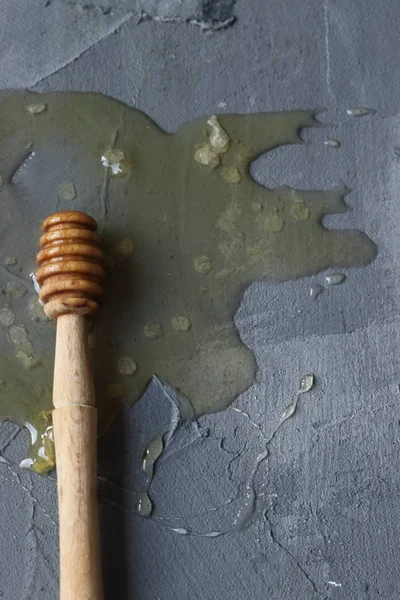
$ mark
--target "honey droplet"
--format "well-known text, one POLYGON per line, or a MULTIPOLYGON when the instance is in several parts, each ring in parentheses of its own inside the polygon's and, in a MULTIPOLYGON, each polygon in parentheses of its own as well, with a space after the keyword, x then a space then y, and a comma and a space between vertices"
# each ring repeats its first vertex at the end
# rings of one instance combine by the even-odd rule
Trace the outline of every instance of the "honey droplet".
POLYGON ((192 325, 192 323, 189 317, 182 315, 178 315, 172 318, 172 322, 173 328, 177 331, 185 332, 189 331, 192 325))
POLYGON ((326 283, 329 285, 339 285, 345 281, 346 277, 344 274, 340 273, 335 273, 326 277, 326 283))
POLYGON ((31 356, 33 352, 33 346, 28 337, 26 329, 23 326, 12 325, 8 331, 8 337, 11 342, 21 351, 25 353, 29 356, 31 356))
POLYGON ((27 290, 26 286, 21 282, 11 282, 7 284, 6 289, 6 295, 11 298, 16 299, 18 299, 22 298, 25 294, 27 290))
POLYGON ((32 356, 30 356, 25 352, 21 350, 17 352, 16 356, 18 360, 20 360, 26 369, 30 370, 32 369, 40 363, 40 359, 32 356))
POLYGON ((5 261, 5 265, 8 266, 13 266, 17 264, 17 259, 14 257, 6 257, 5 261))
POLYGON ((310 292, 310 297, 314 300, 315 300, 321 295, 324 290, 323 286, 319 284, 313 284, 310 288, 309 294, 310 292))
POLYGON ((70 182, 71 183, 65 183, 60 186, 58 193, 58 198, 59 200, 70 201, 74 200, 76 197, 76 190, 74 184, 70 182))
POLYGON ((2 308, 1 310, 0 308, 0 325, 6 327, 7 327, 13 324, 15 319, 15 315, 14 314, 10 309, 6 308, 2 308))
POLYGON ((145 325, 144 330, 144 334, 147 338, 152 339, 156 339, 164 336, 164 333, 163 326, 160 324, 149 323, 145 325))
POLYGON ((310 216, 310 210, 303 202, 299 202, 294 204, 291 209, 291 215, 297 220, 305 220, 309 218, 310 216))
POLYGON ((325 145, 331 148, 339 148, 341 144, 340 143, 338 140, 330 139, 328 139, 324 141, 324 145, 325 145))
POLYGON ((377 110, 365 107, 357 107, 355 108, 346 110, 346 113, 350 116, 354 117, 358 117, 367 115, 371 114, 372 115, 376 114, 377 110))
POLYGON ((301 377, 299 393, 304 393, 310 391, 314 385, 315 381, 315 378, 313 374, 306 374, 301 377))
POLYGON ((285 223, 283 219, 278 215, 272 215, 268 217, 267 217, 264 222, 264 226, 265 230, 270 231, 276 233, 280 232, 283 230, 285 223))
POLYGON ((204 166, 209 167, 213 169, 219 166, 220 162, 220 158, 208 145, 204 145, 196 150, 193 157, 195 161, 204 166))
POLYGON ((225 130, 221 126, 216 115, 212 115, 207 121, 207 123, 211 129, 209 136, 210 145, 216 154, 222 154, 227 152, 229 146, 230 140, 229 136, 225 130))
POLYGON ((43 306, 39 303, 39 299, 37 295, 33 295, 29 300, 28 305, 28 310, 30 314, 33 321, 37 322, 44 321, 48 321, 43 309, 43 306))
POLYGON ((25 109, 28 112, 33 115, 35 115, 43 113, 46 109, 46 104, 44 103, 34 103, 26 106, 25 109))
POLYGON ((194 268, 198 273, 205 275, 209 273, 212 269, 212 262, 210 258, 204 255, 198 257, 193 260, 194 268))
POLYGON ((123 260, 129 257, 134 253, 135 245, 131 238, 122 238, 116 245, 114 249, 114 255, 117 260, 123 260))
POLYGON ((122 150, 115 148, 112 149, 108 150, 102 155, 101 160, 102 164, 107 168, 111 168, 112 175, 125 175, 129 170, 125 154, 122 150))
POLYGON ((136 372, 138 368, 136 363, 131 357, 127 356, 125 357, 121 357, 118 361, 118 368, 119 372, 123 375, 132 375, 136 372))
POLYGON ((239 172, 235 167, 229 166, 223 166, 220 171, 223 178, 227 183, 233 184, 237 184, 241 182, 241 176, 239 172))

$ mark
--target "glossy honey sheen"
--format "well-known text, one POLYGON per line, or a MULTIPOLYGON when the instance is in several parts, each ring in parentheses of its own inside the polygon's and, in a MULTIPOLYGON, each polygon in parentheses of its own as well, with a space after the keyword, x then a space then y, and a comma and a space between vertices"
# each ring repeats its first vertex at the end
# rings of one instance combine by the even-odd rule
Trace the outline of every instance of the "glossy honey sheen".
MULTIPOLYGON (((100 94, 64 92, 38 95, 27 92, 3 92, 0 96, 0 200, 2 215, 0 226, 0 285, 4 291, 10 283, 26 286, 19 298, 4 294, 0 311, 0 381, 0 417, 21 421, 32 419, 49 406, 55 329, 38 307, 28 274, 36 268, 34 263, 42 219, 57 210, 79 210, 90 214, 97 222, 106 253, 107 279, 105 301, 89 333, 96 367, 97 395, 104 427, 119 400, 131 403, 139 398, 153 373, 174 386, 192 402, 197 415, 224 409, 253 382, 256 368, 253 354, 242 344, 232 319, 247 285, 256 280, 280 282, 314 274, 329 267, 341 268, 367 265, 376 255, 375 243, 358 230, 327 230, 321 223, 324 215, 348 211, 343 196, 346 190, 339 188, 326 191, 300 191, 283 187, 272 190, 256 182, 250 174, 250 164, 262 154, 283 145, 300 143, 299 129, 316 125, 312 110, 240 115, 228 114, 198 118, 182 126, 175 134, 167 134, 146 114, 100 94), (39 103, 44 109, 34 113, 28 107, 39 103)), ((264 306, 268 312, 268 294, 264 306)))

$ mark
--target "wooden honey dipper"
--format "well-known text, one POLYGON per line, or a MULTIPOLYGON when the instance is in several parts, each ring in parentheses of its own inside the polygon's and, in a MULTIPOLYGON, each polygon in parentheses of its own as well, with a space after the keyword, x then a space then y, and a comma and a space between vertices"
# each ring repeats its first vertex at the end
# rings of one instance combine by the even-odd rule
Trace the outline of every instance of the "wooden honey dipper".
POLYGON ((44 311, 49 318, 57 319, 57 327, 53 395, 53 421, 56 456, 59 511, 60 577, 60 600, 103 600, 101 573, 97 496, 97 414, 88 345, 85 317, 94 314, 98 308, 98 300, 103 291, 102 284, 105 276, 104 263, 104 254, 101 248, 95 220, 84 213, 73 211, 65 211, 49 216, 44 222, 37 262, 36 278, 40 288, 40 298, 44 304, 44 311))

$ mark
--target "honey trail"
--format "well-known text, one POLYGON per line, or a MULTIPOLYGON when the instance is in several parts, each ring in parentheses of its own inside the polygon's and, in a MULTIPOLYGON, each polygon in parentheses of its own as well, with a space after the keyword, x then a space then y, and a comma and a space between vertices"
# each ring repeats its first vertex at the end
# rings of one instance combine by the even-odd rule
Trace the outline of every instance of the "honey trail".
POLYGON ((324 215, 348 211, 343 199, 346 189, 339 188, 328 191, 299 191, 287 188, 269 189, 256 182, 249 173, 250 164, 260 155, 282 145, 300 143, 299 129, 316 125, 312 111, 210 116, 191 121, 172 134, 164 133, 146 114, 100 94, 63 92, 50 94, 5 91, 0 96, 0 197, 1 211, 0 286, 4 293, 0 310, 0 342, 3 356, 0 362, 0 418, 36 423, 39 412, 49 409, 55 326, 45 318, 30 281, 39 234, 39 224, 45 216, 57 210, 83 210, 98 221, 107 257, 108 272, 107 293, 103 309, 91 328, 91 341, 96 367, 97 394, 104 428, 121 398, 130 404, 139 398, 153 373, 176 388, 193 403, 196 415, 223 410, 253 382, 256 366, 252 353, 241 343, 232 319, 246 285, 260 279, 278 282, 311 275, 329 267, 343 268, 367 265, 376 255, 375 243, 358 230, 327 230, 320 224, 324 215))

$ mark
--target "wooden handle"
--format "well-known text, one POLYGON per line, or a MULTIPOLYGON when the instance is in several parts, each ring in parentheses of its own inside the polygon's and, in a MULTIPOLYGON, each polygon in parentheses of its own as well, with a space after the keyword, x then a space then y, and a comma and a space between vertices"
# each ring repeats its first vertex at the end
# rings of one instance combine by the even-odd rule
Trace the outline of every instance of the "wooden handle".
POLYGON ((44 222, 37 262, 38 267, 36 278, 40 288, 40 298, 44 304, 44 311, 49 318, 57 319, 57 332, 53 396, 53 420, 56 451, 60 533, 60 600, 103 600, 101 576, 99 536, 97 506, 97 418, 87 339, 86 325, 83 315, 92 315, 97 311, 105 277, 104 256, 96 229, 97 223, 92 217, 77 211, 65 211, 49 216, 44 222))
POLYGON ((103 600, 97 502, 97 412, 95 408, 94 392, 90 365, 85 318, 76 314, 60 315, 57 321, 57 332, 53 397, 53 422, 56 453, 60 535, 60 600, 103 600))

